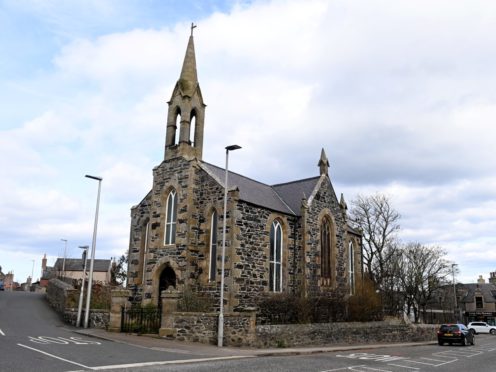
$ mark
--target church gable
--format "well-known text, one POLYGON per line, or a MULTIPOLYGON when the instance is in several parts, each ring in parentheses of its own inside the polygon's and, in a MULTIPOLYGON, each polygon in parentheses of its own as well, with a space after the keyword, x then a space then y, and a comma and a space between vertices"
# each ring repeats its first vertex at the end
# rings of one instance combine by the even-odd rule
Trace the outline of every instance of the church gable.
POLYGON ((328 175, 322 175, 319 180, 314 191, 308 199, 305 216, 305 233, 307 245, 306 251, 305 270, 309 291, 315 293, 333 291, 337 293, 345 292, 346 282, 344 278, 346 273, 345 248, 346 235, 347 231, 346 216, 336 196, 328 175))

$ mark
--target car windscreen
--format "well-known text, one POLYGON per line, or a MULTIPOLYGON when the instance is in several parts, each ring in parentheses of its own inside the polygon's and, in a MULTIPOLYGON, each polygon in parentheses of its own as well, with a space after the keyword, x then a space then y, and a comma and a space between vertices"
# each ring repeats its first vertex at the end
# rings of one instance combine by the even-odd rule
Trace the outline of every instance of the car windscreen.
POLYGON ((443 325, 440 327, 440 331, 443 332, 455 332, 459 330, 458 326, 456 325, 443 325))

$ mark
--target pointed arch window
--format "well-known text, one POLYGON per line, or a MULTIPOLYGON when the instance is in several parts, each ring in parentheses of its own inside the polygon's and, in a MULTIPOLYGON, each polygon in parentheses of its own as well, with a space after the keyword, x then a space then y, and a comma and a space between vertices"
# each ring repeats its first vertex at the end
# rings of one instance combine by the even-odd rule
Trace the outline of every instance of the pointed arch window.
POLYGON ((192 147, 195 147, 195 143, 196 137, 195 139, 196 133, 196 121, 197 117, 196 112, 194 109, 191 113, 190 118, 190 137, 189 139, 192 147))
POLYGON ((176 110, 175 117, 175 126, 174 141, 174 145, 178 145, 180 140, 180 135, 181 117, 181 111, 178 107, 176 110))
POLYGON ((277 220, 272 223, 270 234, 270 274, 269 283, 270 291, 276 292, 280 292, 282 289, 282 250, 283 244, 282 229, 281 225, 277 220))
POLYGON ((217 212, 214 210, 211 215, 210 232, 210 255, 209 276, 209 280, 214 281, 216 277, 217 265, 217 212))
POLYGON ((348 273, 349 279, 350 295, 353 295, 355 292, 355 264, 354 247, 352 242, 349 243, 348 256, 348 263, 349 269, 348 273))
POLYGON ((331 224, 330 219, 327 217, 323 219, 321 227, 321 278, 331 279, 331 224))
POLYGON ((177 195, 175 190, 172 190, 167 197, 166 206, 165 226, 164 243, 166 245, 175 244, 176 227, 177 213, 177 195))

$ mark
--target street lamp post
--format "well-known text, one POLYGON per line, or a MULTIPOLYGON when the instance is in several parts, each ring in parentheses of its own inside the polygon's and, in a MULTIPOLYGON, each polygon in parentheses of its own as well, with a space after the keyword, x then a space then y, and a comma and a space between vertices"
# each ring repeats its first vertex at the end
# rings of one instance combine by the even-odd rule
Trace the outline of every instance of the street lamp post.
MULTIPOLYGON (((457 302, 457 298, 455 280, 455 266, 457 266, 457 264, 452 264, 451 267, 452 267, 453 283, 454 302, 454 313, 456 318, 457 316, 457 306, 458 308, 457 302)), ((456 320, 458 320, 457 318, 456 320)))
POLYGON ((223 346, 224 315, 223 311, 224 305, 224 279, 225 253, 226 231, 226 224, 227 204, 228 182, 228 159, 229 151, 233 151, 242 148, 238 145, 231 145, 226 147, 225 177, 224 192, 223 224, 222 249, 221 274, 220 301, 220 306, 218 328, 218 348, 223 346))
POLYGON ((34 271, 35 260, 32 260, 32 266, 31 279, 31 283, 33 283, 33 279, 34 271))
POLYGON ((98 192, 97 196, 95 217, 92 244, 91 256, 89 274, 87 294, 86 303, 84 324, 84 328, 88 328, 89 319, 89 315, 91 296, 93 276, 94 262, 96 243, 97 230, 100 195, 102 178, 94 176, 89 175, 85 175, 85 177, 99 181, 98 182, 98 192))
POLYGON ((68 240, 66 239, 60 239, 65 243, 64 250, 63 260, 62 271, 62 277, 65 277, 65 264, 66 258, 67 244, 68 240))
POLYGON ((80 293, 77 316, 76 327, 80 327, 80 326, 82 311, 84 292, 84 285, 86 277, 86 271, 87 253, 89 246, 87 245, 85 246, 80 246, 78 247, 84 250, 82 255, 83 263, 83 275, 80 293))

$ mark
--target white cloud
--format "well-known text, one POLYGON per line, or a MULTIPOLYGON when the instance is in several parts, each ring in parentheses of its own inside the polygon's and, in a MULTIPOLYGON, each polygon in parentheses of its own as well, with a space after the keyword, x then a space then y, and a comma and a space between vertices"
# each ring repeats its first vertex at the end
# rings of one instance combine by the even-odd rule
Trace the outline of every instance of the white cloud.
POLYGON ((140 79, 156 79, 161 70, 166 71, 177 64, 168 57, 170 52, 179 49, 179 40, 175 35, 166 31, 144 30, 134 30, 125 33, 106 35, 92 41, 85 39, 76 40, 62 49, 61 53, 55 58, 54 62, 60 73, 73 79, 90 79, 100 84, 125 84, 130 80, 138 84, 140 79))
MULTIPOLYGON (((324 146, 331 164, 330 172, 338 194, 343 191, 348 201, 357 193, 383 192, 390 195, 402 216, 402 238, 445 246, 453 260, 459 260, 463 274, 473 278, 478 270, 496 265, 496 258, 479 253, 492 249, 496 202, 493 147, 496 137, 492 122, 496 109, 494 51, 496 6, 484 1, 438 1, 394 2, 378 0, 358 3, 343 1, 273 1, 236 4, 230 11, 213 13, 198 20, 195 38, 199 80, 207 107, 206 115, 204 160, 223 166, 224 146, 236 142, 244 148, 231 157, 231 169, 269 184, 317 175, 320 149, 324 146)), ((18 228, 4 228, 8 242, 16 242, 18 248, 41 255, 49 244, 48 253, 56 256, 61 235, 86 245, 91 237, 96 185, 83 178, 88 173, 104 176, 98 249, 103 258, 124 251, 128 244, 129 208, 143 198, 151 185, 152 167, 162 162, 167 103, 179 74, 189 31, 187 23, 168 23, 158 28, 146 23, 97 36, 78 27, 73 38, 65 9, 39 7, 34 14, 49 15, 49 23, 65 34, 66 41, 51 58, 53 63, 49 73, 42 69, 32 80, 8 82, 26 92, 34 91, 33 106, 26 99, 26 113, 32 111, 31 119, 14 123, 0 133, 0 161, 5 177, 0 185, 2 220, 33 233, 21 236, 18 228)), ((99 18, 116 12, 116 8, 101 9, 92 4, 99 18)), ((9 248, 0 246, 0 257, 9 248)))

